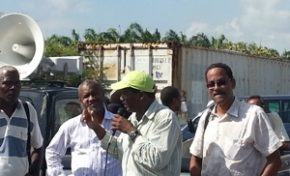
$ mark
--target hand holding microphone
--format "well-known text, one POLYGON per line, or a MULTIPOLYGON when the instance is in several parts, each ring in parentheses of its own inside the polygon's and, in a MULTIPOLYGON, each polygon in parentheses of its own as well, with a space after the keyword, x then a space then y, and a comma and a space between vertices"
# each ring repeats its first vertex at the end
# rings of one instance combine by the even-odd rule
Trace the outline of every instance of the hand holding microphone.
POLYGON ((118 114, 115 114, 113 119, 112 120, 112 127, 113 131, 112 135, 115 135, 117 129, 118 130, 122 132, 126 133, 132 129, 134 128, 135 130, 135 128, 131 122, 126 118, 124 116, 126 112, 124 108, 123 107, 119 107, 117 113, 118 114))

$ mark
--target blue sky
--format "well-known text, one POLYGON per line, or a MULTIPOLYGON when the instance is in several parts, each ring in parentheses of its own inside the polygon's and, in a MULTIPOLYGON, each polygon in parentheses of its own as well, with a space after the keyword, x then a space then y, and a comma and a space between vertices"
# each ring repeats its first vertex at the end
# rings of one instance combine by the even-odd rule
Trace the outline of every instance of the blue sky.
POLYGON ((109 28, 115 28, 122 32, 133 22, 139 23, 142 27, 147 29, 152 32, 157 28, 163 36, 170 28, 177 32, 181 32, 189 36, 195 35, 202 32, 209 36, 219 37, 222 33, 231 41, 255 42, 256 44, 276 49, 280 52, 285 50, 290 50, 290 0, 141 0, 76 0, 1 0, 0 12, 7 13, 20 12, 28 15, 37 21, 46 39, 53 34, 70 36, 73 28, 82 36, 87 28, 92 28, 97 32, 101 32, 105 31, 109 28))

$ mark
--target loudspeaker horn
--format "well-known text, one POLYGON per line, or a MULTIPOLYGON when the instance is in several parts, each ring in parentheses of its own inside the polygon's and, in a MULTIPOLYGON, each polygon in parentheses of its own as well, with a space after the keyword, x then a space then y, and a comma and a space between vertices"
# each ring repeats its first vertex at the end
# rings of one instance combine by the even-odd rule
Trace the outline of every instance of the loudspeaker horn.
POLYGON ((10 65, 15 67, 19 70, 21 80, 28 77, 38 66, 40 63, 43 55, 44 45, 44 41, 42 33, 37 23, 30 17, 26 15, 19 13, 10 13, 6 14, 2 14, 0 17, 0 66, 6 65, 10 65))

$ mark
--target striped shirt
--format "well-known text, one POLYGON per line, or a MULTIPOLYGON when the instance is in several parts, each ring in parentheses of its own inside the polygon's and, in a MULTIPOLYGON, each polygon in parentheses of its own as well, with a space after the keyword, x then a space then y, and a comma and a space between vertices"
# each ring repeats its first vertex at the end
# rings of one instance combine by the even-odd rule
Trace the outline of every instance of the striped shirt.
POLYGON ((182 137, 180 127, 175 113, 166 107, 160 104, 155 100, 150 106, 140 121, 138 121, 134 112, 129 119, 134 126, 137 127, 139 134, 133 142, 126 133, 121 133, 119 137, 113 137, 108 131, 102 140, 102 147, 106 149, 108 146, 109 141, 110 143, 109 152, 122 160, 123 175, 128 176, 144 176, 142 175, 151 176, 179 176, 181 167, 182 145, 182 137))
MULTIPOLYGON (((100 147, 100 141, 93 130, 89 128, 85 123, 80 121, 81 115, 79 115, 65 122, 60 128, 56 134, 51 141, 49 145, 46 149, 47 175, 54 176, 65 175, 63 170, 63 166, 61 163, 61 158, 65 155, 67 148, 71 148, 71 170, 74 176, 105 176, 118 176, 122 175, 121 163, 108 154, 106 163, 106 151, 100 147), (105 171, 105 165, 107 165, 106 168, 106 174, 105 171)), ((102 126, 106 129, 110 130, 113 114, 106 110, 102 126)))
MULTIPOLYGON (((29 167, 26 149, 27 143, 27 137, 28 123, 25 111, 22 103, 19 100, 18 104, 11 117, 9 118, 3 110, 0 111, 0 176, 22 176, 28 172, 29 167)), ((42 146, 43 140, 40 129, 38 124, 37 115, 36 111, 31 104, 27 102, 29 109, 30 114, 31 140, 31 146, 35 148, 39 148, 42 146)))

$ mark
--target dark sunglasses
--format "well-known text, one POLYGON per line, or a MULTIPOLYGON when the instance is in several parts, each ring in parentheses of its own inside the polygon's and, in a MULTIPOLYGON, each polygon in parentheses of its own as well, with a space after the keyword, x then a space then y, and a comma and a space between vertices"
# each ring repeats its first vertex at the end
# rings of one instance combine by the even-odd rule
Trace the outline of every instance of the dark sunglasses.
POLYGON ((228 84, 229 80, 230 79, 218 79, 220 80, 210 81, 206 84, 207 88, 211 88, 215 87, 215 85, 218 87, 224 86, 228 84))

